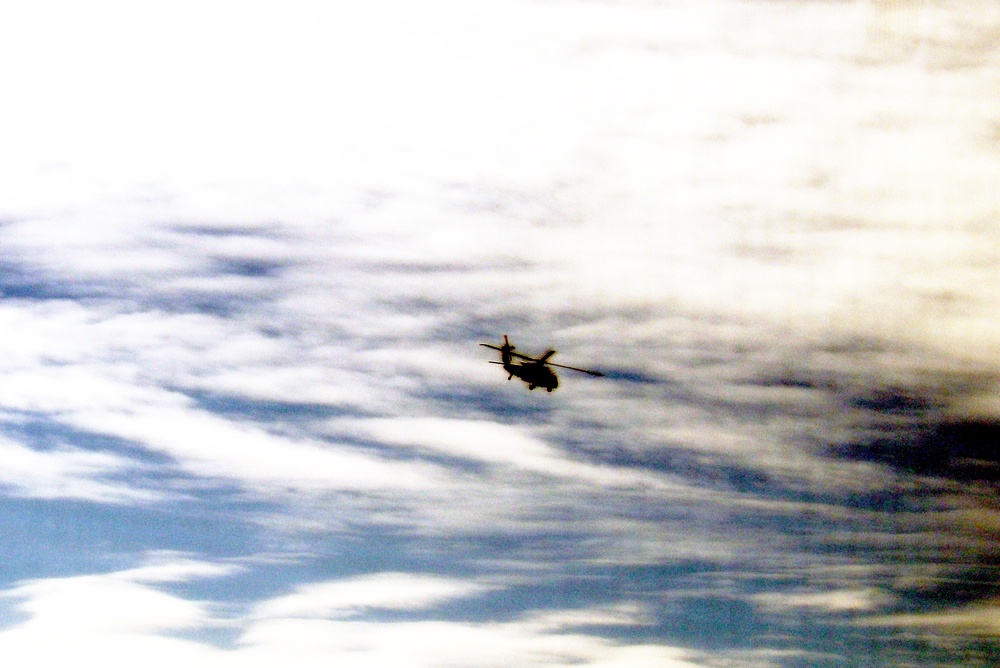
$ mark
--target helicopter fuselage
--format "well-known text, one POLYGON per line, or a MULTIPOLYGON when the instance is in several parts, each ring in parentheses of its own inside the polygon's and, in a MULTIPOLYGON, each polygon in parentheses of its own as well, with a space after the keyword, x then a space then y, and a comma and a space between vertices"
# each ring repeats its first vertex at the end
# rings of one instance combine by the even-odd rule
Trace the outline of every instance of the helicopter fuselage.
POLYGON ((528 384, 528 389, 532 390, 536 387, 544 387, 549 393, 559 386, 558 378, 554 372, 544 363, 531 362, 517 363, 509 362, 502 366, 509 374, 508 378, 516 377, 522 380, 528 384))

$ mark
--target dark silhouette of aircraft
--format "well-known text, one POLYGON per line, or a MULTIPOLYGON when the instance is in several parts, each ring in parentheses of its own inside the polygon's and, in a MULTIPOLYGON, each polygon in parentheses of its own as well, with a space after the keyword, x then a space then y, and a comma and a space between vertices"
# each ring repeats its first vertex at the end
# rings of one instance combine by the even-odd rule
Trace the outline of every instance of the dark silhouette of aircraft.
POLYGON ((532 390, 538 387, 544 387, 548 392, 552 392, 558 385, 558 378, 555 373, 550 367, 556 367, 568 369, 599 377, 605 375, 599 372, 554 363, 547 361, 557 351, 549 349, 541 357, 535 358, 515 352, 515 347, 509 341, 507 335, 504 335, 504 343, 500 346, 483 343, 479 345, 500 351, 501 355, 501 361, 492 360, 488 363, 503 365, 504 370, 508 372, 508 380, 516 376, 528 384, 528 389, 532 390), (514 357, 525 361, 515 362, 514 357))

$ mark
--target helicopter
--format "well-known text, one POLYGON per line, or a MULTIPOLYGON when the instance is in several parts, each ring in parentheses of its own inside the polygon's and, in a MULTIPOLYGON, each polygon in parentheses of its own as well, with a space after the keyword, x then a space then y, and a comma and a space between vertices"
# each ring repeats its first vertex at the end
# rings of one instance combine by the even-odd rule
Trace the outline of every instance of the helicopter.
POLYGON ((535 358, 515 352, 515 346, 509 342, 507 335, 504 335, 504 343, 499 346, 480 342, 481 346, 500 351, 501 355, 501 361, 490 360, 489 363, 502 365, 504 370, 508 372, 508 381, 516 376, 528 384, 528 389, 532 390, 538 387, 544 387, 547 392, 552 392, 559 384, 557 374, 549 367, 557 367, 577 371, 601 378, 604 374, 595 371, 549 362, 549 358, 557 352, 550 349, 540 357, 535 358), (526 361, 515 363, 514 358, 526 361))

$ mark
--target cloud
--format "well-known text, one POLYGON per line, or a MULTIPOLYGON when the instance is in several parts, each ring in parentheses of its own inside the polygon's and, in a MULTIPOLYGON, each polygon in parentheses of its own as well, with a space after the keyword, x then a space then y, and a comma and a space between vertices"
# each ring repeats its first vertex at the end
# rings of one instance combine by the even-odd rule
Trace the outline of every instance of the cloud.
POLYGON ((155 589, 148 585, 169 582, 184 582, 199 578, 223 576, 234 572, 235 567, 203 562, 167 553, 156 555, 150 564, 129 570, 101 575, 88 575, 27 581, 3 593, 5 597, 19 599, 18 610, 31 616, 30 621, 14 633, 79 633, 84 630, 93 633, 143 633, 200 627, 212 622, 212 614, 205 604, 187 601, 155 589))
POLYGON ((522 434, 517 428, 490 422, 433 418, 384 418, 350 422, 341 421, 330 423, 335 433, 339 429, 358 432, 382 443, 422 448, 447 455, 494 465, 509 466, 529 472, 611 487, 650 487, 664 491, 670 489, 679 490, 680 486, 667 479, 640 471, 588 464, 574 461, 538 440, 522 434))
POLYGON ((117 572, 108 577, 126 581, 150 584, 185 582, 201 579, 218 578, 240 572, 243 568, 237 565, 204 561, 192 558, 183 554, 170 551, 158 551, 147 555, 145 564, 131 569, 117 572))
POLYGON ((944 635, 951 634, 987 638, 1000 638, 1000 602, 994 599, 956 608, 952 608, 939 612, 882 615, 857 620, 856 625, 865 627, 906 629, 944 635))
POLYGON ((308 624, 299 622, 269 623, 253 628, 244 638, 250 645, 247 654, 273 660, 283 655, 298 662, 322 655, 339 657, 345 665, 358 666, 395 665, 498 666, 515 664, 529 666, 574 665, 599 666, 666 666, 672 668, 694 668, 700 664, 684 660, 689 654, 681 649, 655 645, 621 645, 591 636, 572 634, 540 634, 517 624, 484 625, 438 622, 380 624, 316 621, 308 624))
POLYGON ((239 570, 237 566, 201 561, 178 553, 160 552, 147 555, 147 563, 128 570, 101 574, 30 580, 5 591, 0 596, 18 601, 16 609, 28 618, 0 631, 0 647, 6 656, 19 661, 72 661, 81 656, 99 656, 110 666, 123 666, 142 660, 153 666, 176 665, 176 661, 189 661, 195 666, 215 660, 214 665, 227 665, 225 653, 208 644, 178 638, 176 634, 224 626, 227 622, 217 616, 213 605, 203 601, 192 601, 163 591, 155 586, 167 583, 185 583, 204 578, 222 578, 239 570))
POLYGON ((276 491, 284 488, 330 490, 428 489, 444 481, 439 471, 426 465, 386 461, 352 448, 334 446, 317 441, 300 441, 273 435, 262 429, 241 425, 202 411, 165 406, 133 410, 128 412, 93 411, 74 415, 71 422, 77 426, 131 440, 173 458, 181 468, 200 476, 233 480, 264 491, 276 491))
POLYGON ((812 610, 830 613, 848 613, 867 612, 894 604, 895 598, 879 589, 869 588, 820 592, 796 593, 784 593, 772 592, 754 595, 750 598, 755 604, 770 612, 790 612, 812 610))
POLYGON ((165 496, 159 491, 142 487, 123 479, 126 475, 142 468, 137 462, 103 452, 93 452, 67 446, 46 450, 37 450, 6 438, 0 438, 0 484, 18 496, 53 499, 71 499, 120 504, 144 504, 163 500, 165 496))
POLYGON ((175 659, 241 668, 265 665, 281 656, 297 665, 327 665, 331 659, 348 666, 403 665, 528 666, 566 663, 595 666, 644 665, 694 667, 683 650, 660 645, 621 645, 590 635, 562 632, 566 626, 598 623, 635 624, 636 612, 632 608, 556 611, 521 621, 501 623, 472 623, 457 621, 335 621, 322 617, 387 609, 416 612, 453 599, 482 593, 490 588, 454 579, 398 573, 379 573, 347 580, 298 587, 296 592, 260 602, 244 617, 223 619, 213 615, 209 603, 196 603, 155 589, 148 583, 185 581, 200 577, 225 577, 233 568, 168 554, 158 555, 156 564, 115 573, 33 581, 3 593, 21 601, 18 608, 30 618, 0 633, 0 645, 10 657, 68 658, 82 651, 105 651, 110 666, 145 657, 155 665, 167 665, 175 659), (179 639, 172 633, 223 625, 242 629, 234 647, 222 649, 204 642, 179 639), (51 643, 51 633, 59 633, 60 643, 51 643))
POLYGON ((604 626, 640 626, 652 623, 650 616, 643 606, 631 602, 579 610, 552 611, 537 613, 527 618, 524 623, 536 625, 541 628, 556 630, 570 630, 576 628, 604 626))
POLYGON ((297 593, 265 602, 256 609, 257 617, 241 640, 248 649, 271 657, 279 651, 307 657, 309 652, 320 648, 324 653, 340 657, 349 665, 378 665, 385 662, 410 665, 553 665, 566 664, 600 666, 641 665, 696 666, 683 660, 687 653, 679 649, 655 645, 624 646, 570 630, 593 625, 633 625, 646 623, 637 607, 626 605, 590 609, 546 611, 511 622, 474 623, 435 620, 383 622, 363 621, 321 621, 313 618, 375 612, 380 609, 417 611, 459 597, 478 595, 501 588, 442 578, 388 573, 382 573, 346 581, 303 587, 297 593), (309 623, 294 620, 303 616, 313 619, 309 623))
POLYGON ((456 598, 469 596, 486 591, 487 587, 459 580, 405 573, 379 573, 350 580, 300 586, 295 593, 270 600, 256 608, 255 614, 262 619, 298 617, 307 618, 331 618, 348 617, 365 610, 419 610, 456 598))
MULTIPOLYGON (((216 608, 175 593, 214 567, 170 559, 123 576, 45 577, 149 547, 171 547, 179 537, 151 526, 141 541, 114 525, 72 556, 46 553, 6 570, 32 618, 3 641, 42 653, 197 663, 319 661, 406 663, 398 647, 418 647, 412 662, 540 664, 816 663, 880 626, 832 627, 827 641, 785 620, 805 613, 822 624, 911 602, 914 614, 993 597, 975 568, 993 563, 997 362, 996 129, 997 103, 982 87, 995 78, 997 13, 982 3, 915 8, 905 3, 768 3, 508 2, 500 13, 489 3, 376 1, 352 7, 303 2, 281 9, 227 2, 138 10, 121 2, 25 4, 0 26, 0 62, 24 64, 0 72, 10 122, 0 129, 0 178, 8 186, 0 214, 3 437, 0 480, 11 497, 48 500, 41 518, 59 529, 97 502, 144 506, 212 536, 238 523, 250 535, 240 547, 288 556, 268 588, 234 605, 277 612, 265 619, 225 608, 242 644, 232 651, 164 634, 218 632, 216 608), (492 576, 531 573, 540 587, 584 571, 601 595, 567 611, 546 606, 494 622, 433 618, 432 613, 486 597, 487 576, 454 577, 478 568, 492 576), (610 370, 600 382, 568 376, 556 394, 540 397, 501 379, 474 344, 507 333, 528 349, 558 348, 568 363, 610 370), (71 632, 58 607, 80 614, 106 590, 108 600, 148 611, 130 621, 95 603, 94 627, 56 647, 24 635, 49 623, 71 632), (760 625, 761 636, 705 657, 658 644, 676 620, 691 624, 688 637, 734 644, 729 615, 760 625), (711 593, 668 610, 661 604, 700 578, 713 580, 711 593), (627 635, 579 630, 585 620, 627 635), (949 588, 933 575, 944 573, 967 589, 949 588)), ((963 624, 927 623, 937 634, 957 634, 963 624)), ((980 609, 954 611, 989 627, 980 609)), ((898 662, 898 647, 871 661, 898 662)), ((211 554, 231 550, 221 535, 211 554)))

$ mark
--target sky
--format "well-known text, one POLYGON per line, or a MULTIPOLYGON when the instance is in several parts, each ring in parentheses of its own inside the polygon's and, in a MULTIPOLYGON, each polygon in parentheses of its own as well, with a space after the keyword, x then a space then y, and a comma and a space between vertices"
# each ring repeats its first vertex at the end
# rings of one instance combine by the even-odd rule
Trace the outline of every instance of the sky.
POLYGON ((1000 644, 1000 296, 1000 6, 988 0, 494 0, 88 3, 40 1, 0 9, 0 545, 0 655, 21 665, 100 657, 106 666, 572 666, 698 668, 993 666, 1000 644), (561 370, 557 392, 532 391, 488 362, 504 333, 528 355, 558 349, 555 362, 601 370, 603 379, 561 370))

